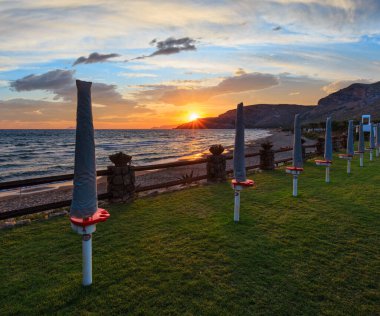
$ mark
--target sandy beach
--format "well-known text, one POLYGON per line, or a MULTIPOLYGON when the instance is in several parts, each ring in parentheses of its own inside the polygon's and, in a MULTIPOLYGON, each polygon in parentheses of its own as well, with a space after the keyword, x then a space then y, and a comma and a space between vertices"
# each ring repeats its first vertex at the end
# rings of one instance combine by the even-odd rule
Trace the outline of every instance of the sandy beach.
MULTIPOLYGON (((0 192, 0 212, 3 212, 28 207, 71 199, 72 193, 72 181, 68 182, 43 185, 34 187, 22 188, 8 191, 0 192)), ((193 165, 169 168, 153 171, 148 171, 136 172, 136 186, 142 187, 181 179, 185 175, 189 175, 198 176, 206 174, 206 163, 193 165)), ((271 141, 275 150, 285 147, 292 146, 293 133, 276 130, 271 130, 272 135, 252 142, 247 142, 246 147, 246 153, 254 153, 259 152, 262 143, 266 141, 271 141)), ((98 194, 106 193, 106 177, 98 177, 98 194)), ((259 163, 259 157, 246 158, 246 166, 254 165, 259 163)), ((275 157, 276 160, 289 157, 291 156, 291 152, 277 153, 275 157)), ((156 190, 155 194, 176 189, 182 188, 180 186, 175 188, 171 188, 156 190)), ((232 169, 232 160, 227 160, 227 170, 232 169)), ((315 141, 307 140, 306 144, 311 144, 315 141)), ((152 194, 149 191, 141 195, 152 194)), ((226 148, 227 153, 233 148, 226 148)))

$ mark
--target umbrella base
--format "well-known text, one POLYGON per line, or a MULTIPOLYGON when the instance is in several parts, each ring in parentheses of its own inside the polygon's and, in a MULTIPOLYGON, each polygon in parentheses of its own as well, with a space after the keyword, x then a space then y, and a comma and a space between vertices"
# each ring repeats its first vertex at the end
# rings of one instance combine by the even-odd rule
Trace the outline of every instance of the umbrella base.
POLYGON ((286 173, 294 175, 298 175, 302 173, 304 170, 304 169, 299 167, 295 167, 291 166, 293 167, 286 167, 286 173))
POLYGON ((340 159, 351 160, 353 159, 353 155, 345 154, 339 154, 339 157, 340 159))
POLYGON ((330 167, 332 165, 332 161, 326 160, 315 160, 315 162, 317 166, 321 166, 330 167))

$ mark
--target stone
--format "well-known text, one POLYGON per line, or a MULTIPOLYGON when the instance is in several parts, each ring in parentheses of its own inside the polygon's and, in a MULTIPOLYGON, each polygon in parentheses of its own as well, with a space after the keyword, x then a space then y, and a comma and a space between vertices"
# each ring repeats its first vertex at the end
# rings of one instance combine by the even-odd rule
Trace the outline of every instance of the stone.
POLYGON ((211 155, 207 156, 207 181, 210 182, 221 182, 225 181, 227 177, 226 172, 226 158, 225 156, 220 154, 221 155, 211 155))
POLYGON ((212 154, 213 155, 217 156, 222 154, 224 151, 224 147, 220 144, 214 144, 216 145, 212 145, 209 149, 209 150, 212 154))
POLYGON ((116 167, 121 167, 125 166, 130 165, 132 158, 132 156, 127 155, 122 152, 120 152, 109 156, 109 160, 110 159, 112 163, 114 163, 116 167))
POLYGON ((114 177, 112 183, 112 184, 117 185, 122 185, 124 183, 122 175, 118 175, 114 177))
POLYGON ((271 142, 267 141, 261 144, 262 149, 260 151, 260 169, 263 170, 274 170, 275 166, 274 161, 274 152, 272 149, 273 145, 271 142))

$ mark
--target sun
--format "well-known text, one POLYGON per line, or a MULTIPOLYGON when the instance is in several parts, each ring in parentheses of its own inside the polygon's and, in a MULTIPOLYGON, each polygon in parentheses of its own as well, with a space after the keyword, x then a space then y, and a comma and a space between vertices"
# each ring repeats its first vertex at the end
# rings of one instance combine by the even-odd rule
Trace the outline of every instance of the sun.
POLYGON ((200 116, 196 113, 191 113, 189 116, 189 120, 192 121, 197 120, 199 117, 200 116))

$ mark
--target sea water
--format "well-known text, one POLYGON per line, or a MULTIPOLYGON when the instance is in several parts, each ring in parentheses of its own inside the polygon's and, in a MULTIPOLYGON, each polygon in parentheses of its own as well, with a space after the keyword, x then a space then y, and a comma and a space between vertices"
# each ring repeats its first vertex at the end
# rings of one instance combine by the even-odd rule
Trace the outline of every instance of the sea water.
MULTIPOLYGON (((180 159, 193 159, 201 156, 212 144, 221 144, 226 147, 233 145, 235 131, 232 129, 186 130, 149 130, 95 130, 97 169, 104 169, 107 165, 111 165, 108 156, 121 151, 133 157, 132 161, 134 165, 140 165, 153 164, 174 161, 180 159)), ((0 130, 0 182, 22 179, 70 173, 74 171, 75 130, 0 130)), ((246 129, 246 142, 253 141, 270 135, 269 130, 257 129, 246 129)))

